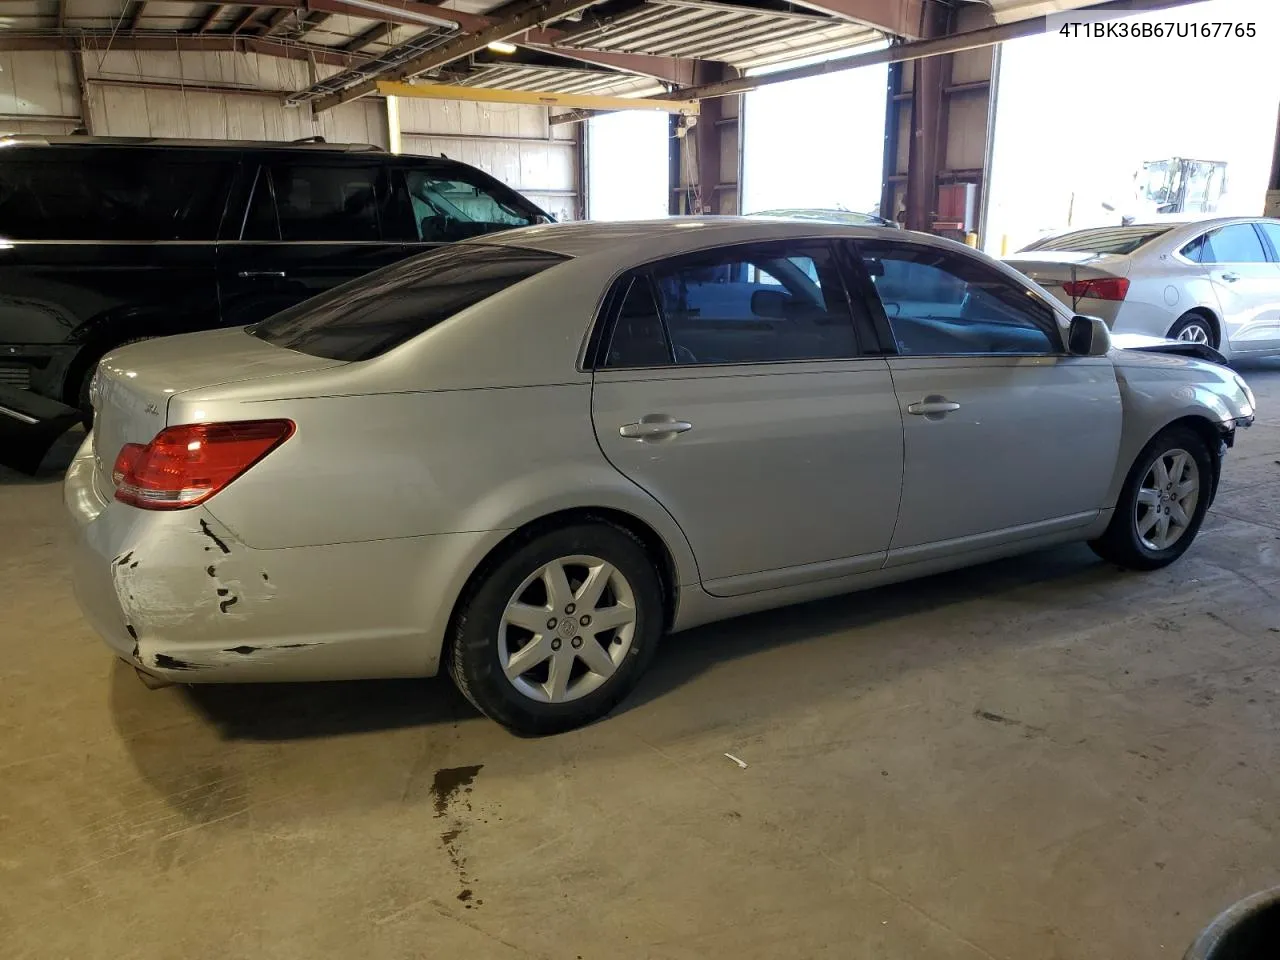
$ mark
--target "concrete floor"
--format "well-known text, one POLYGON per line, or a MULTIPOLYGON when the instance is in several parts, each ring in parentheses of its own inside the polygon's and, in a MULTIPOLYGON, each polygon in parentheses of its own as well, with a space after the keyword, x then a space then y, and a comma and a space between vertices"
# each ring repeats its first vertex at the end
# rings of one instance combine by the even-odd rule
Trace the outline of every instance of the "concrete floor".
POLYGON ((520 740, 473 714, 445 681, 146 690, 82 623, 68 587, 58 478, 0 475, 0 934, 4 957, 145 958, 696 958, 1176 958, 1215 912, 1280 875, 1280 366, 1249 371, 1263 414, 1229 459, 1222 493, 1192 552, 1169 571, 1123 574, 1073 547, 902 586, 744 619, 672 638, 629 708, 592 728, 546 740, 520 740))

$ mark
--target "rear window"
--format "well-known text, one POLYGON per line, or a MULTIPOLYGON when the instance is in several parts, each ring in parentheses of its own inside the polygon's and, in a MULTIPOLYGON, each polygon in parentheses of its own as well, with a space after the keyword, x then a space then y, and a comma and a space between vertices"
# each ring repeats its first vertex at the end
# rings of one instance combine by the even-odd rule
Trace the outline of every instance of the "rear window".
POLYGON ((517 284, 566 259, 560 255, 516 247, 464 244, 446 247, 371 273, 280 313, 250 328, 252 334, 270 343, 310 355, 345 361, 365 360, 380 355, 467 308, 517 284))
POLYGON ((60 151, 36 148, 13 153, 0 149, 0 237, 8 239, 130 241, 215 239, 235 158, 212 155, 198 158, 174 157, 162 151, 108 149, 60 151))
POLYGON ((1029 250, 1085 252, 1101 254, 1129 254, 1145 244, 1161 236, 1168 231, 1169 227, 1147 227, 1143 228, 1112 228, 1078 231, 1036 242, 1024 249, 1029 250))

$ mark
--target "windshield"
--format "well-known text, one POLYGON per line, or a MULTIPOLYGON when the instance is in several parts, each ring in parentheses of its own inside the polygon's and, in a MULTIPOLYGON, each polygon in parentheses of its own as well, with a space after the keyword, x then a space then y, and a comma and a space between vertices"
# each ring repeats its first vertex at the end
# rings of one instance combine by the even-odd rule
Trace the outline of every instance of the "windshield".
POLYGON ((252 335, 270 343, 310 355, 345 361, 365 360, 379 355, 466 309, 566 259, 560 255, 514 247, 477 244, 448 246, 374 272, 295 306, 249 328, 252 335))
POLYGON ((1023 251, 1059 251, 1088 252, 1098 254, 1128 254, 1167 232, 1169 228, 1161 226, 1155 227, 1148 226, 1131 228, 1104 228, 1078 231, 1042 240, 1026 247, 1023 251))

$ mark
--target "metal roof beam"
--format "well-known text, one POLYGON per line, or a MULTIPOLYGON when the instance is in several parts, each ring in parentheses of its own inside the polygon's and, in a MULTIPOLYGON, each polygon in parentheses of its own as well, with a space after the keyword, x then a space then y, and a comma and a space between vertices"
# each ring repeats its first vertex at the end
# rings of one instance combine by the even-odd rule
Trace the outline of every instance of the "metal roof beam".
MULTIPOLYGON (((474 34, 465 34, 394 69, 379 79, 404 80, 467 57, 486 48, 491 43, 507 40, 542 24, 560 19, 591 6, 597 0, 547 0, 516 15, 500 21, 474 34)), ((315 100, 314 109, 319 112, 376 92, 377 80, 370 79, 334 94, 315 100)))
POLYGON ((635 98, 545 91, 513 90, 474 86, 462 86, 442 84, 411 84, 388 81, 375 82, 376 92, 383 95, 405 97, 574 107, 609 110, 653 110, 697 116, 699 106, 698 102, 667 99, 635 98))
POLYGON ((196 32, 198 34, 204 34, 209 31, 215 21, 219 16, 224 8, 221 4, 214 4, 210 6, 201 20, 196 32))
POLYGON ((147 0, 134 0, 131 9, 126 29, 131 31, 137 29, 139 21, 144 12, 147 4, 147 0))
POLYGON ((362 32, 340 47, 344 52, 355 52, 374 42, 385 38, 394 31, 396 24, 382 22, 362 32))
POLYGON ((319 45, 227 33, 117 34, 112 39, 110 30, 75 30, 74 32, 30 34, 0 31, 0 50, 11 51, 65 50, 75 52, 99 42, 105 47, 109 39, 113 51, 206 51, 252 53, 294 60, 311 60, 326 65, 349 67, 363 63, 368 58, 319 45))

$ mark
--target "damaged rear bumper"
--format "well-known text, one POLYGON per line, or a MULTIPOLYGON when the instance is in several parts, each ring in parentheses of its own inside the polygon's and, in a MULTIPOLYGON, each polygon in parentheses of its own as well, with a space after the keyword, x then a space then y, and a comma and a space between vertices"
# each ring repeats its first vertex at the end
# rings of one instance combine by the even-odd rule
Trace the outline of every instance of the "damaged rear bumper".
POLYGON ((72 573, 75 593, 87 621, 117 655, 154 677, 181 683, 321 680, 434 675, 443 636, 429 627, 439 621, 430 601, 445 602, 444 591, 429 570, 455 571, 462 556, 483 548, 490 534, 451 534, 446 536, 267 550, 249 548, 203 507, 171 511, 148 511, 105 500, 95 487, 91 434, 67 470, 63 498, 77 531, 72 573))

